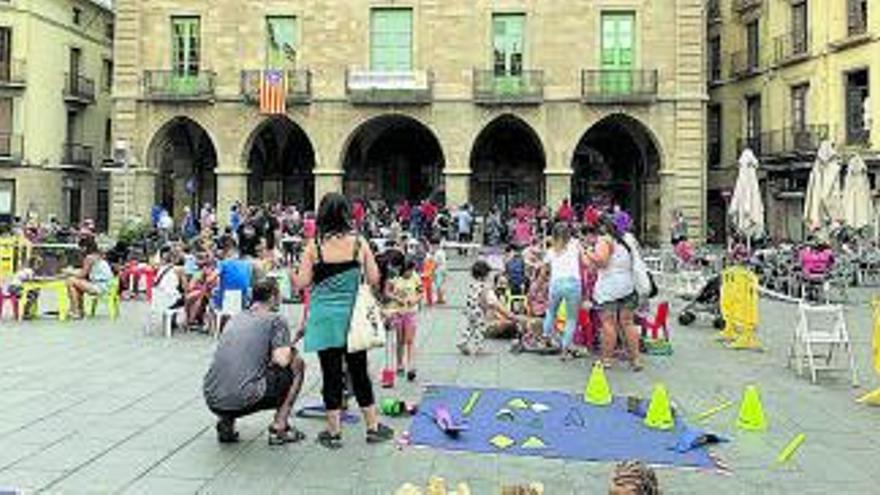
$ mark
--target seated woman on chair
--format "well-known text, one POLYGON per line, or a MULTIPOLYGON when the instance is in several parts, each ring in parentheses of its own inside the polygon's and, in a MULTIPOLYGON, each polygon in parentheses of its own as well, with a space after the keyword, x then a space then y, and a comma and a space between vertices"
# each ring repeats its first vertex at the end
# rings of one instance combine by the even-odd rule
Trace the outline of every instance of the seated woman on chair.
POLYGON ((113 278, 113 273, 109 263, 105 260, 96 243, 94 237, 82 237, 78 243, 84 257, 81 269, 76 271, 67 281, 67 285, 72 311, 70 316, 74 319, 80 319, 83 315, 83 300, 85 294, 99 296, 106 293, 113 278))
POLYGON ((187 324, 190 329, 199 329, 205 327, 205 314, 210 300, 219 280, 213 256, 210 251, 201 251, 196 256, 197 270, 189 280, 185 300, 187 324))

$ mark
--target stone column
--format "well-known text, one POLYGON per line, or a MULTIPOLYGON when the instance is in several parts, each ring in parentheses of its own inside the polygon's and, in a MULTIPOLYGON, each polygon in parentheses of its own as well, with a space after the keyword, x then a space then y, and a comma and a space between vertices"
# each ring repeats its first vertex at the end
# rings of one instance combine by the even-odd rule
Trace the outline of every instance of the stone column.
POLYGON ((231 206, 237 201, 243 204, 247 204, 248 180, 249 171, 233 170, 225 170, 221 169, 216 171, 217 187, 217 220, 219 226, 225 226, 229 224, 231 206))
POLYGON ((115 234, 126 221, 137 217, 148 222, 151 209, 156 202, 156 173, 152 170, 133 167, 128 170, 121 168, 108 169, 109 175, 110 202, 110 233, 115 234))
POLYGON ((470 169, 450 169, 444 169, 444 181, 446 197, 446 202, 447 206, 460 206, 470 201, 470 169))
POLYGON ((571 181, 572 171, 569 169, 558 169, 546 169, 544 173, 545 177, 545 204, 555 210, 563 199, 570 199, 571 189, 571 181))
POLYGON ((660 217, 658 229, 659 233, 659 244, 664 245, 670 241, 671 229, 671 224, 674 210, 684 207, 676 200, 676 172, 668 167, 659 171, 660 179, 660 217))
POLYGON ((316 211, 321 200, 325 194, 333 192, 343 193, 343 187, 342 180, 344 171, 335 169, 314 169, 315 187, 315 201, 314 208, 316 211))

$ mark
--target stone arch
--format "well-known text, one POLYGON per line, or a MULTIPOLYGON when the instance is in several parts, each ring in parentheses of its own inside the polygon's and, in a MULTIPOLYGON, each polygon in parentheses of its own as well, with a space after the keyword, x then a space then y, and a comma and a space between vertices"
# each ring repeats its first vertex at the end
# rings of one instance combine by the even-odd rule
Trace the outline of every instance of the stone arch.
POLYGON ((218 149, 215 141, 205 126, 190 117, 184 116, 175 116, 164 123, 154 132, 146 151, 146 166, 157 173, 155 196, 158 202, 171 212, 175 218, 182 218, 184 207, 189 207, 196 211, 199 205, 206 204, 217 205, 217 185, 215 172, 218 162, 218 149))
POLYGON ((297 206, 304 209, 311 208, 314 203, 314 170, 316 162, 316 152, 310 138, 301 126, 286 116, 272 116, 264 119, 258 124, 244 142, 241 153, 242 168, 248 171, 248 195, 247 200, 248 204, 277 203, 297 206))
POLYGON ((418 201, 434 196, 442 190, 443 180, 442 173, 445 166, 445 156, 438 135, 429 125, 410 115, 399 113, 387 113, 369 118, 354 128, 349 134, 342 148, 340 160, 343 174, 343 191, 347 196, 376 200, 384 200, 392 204, 401 200, 418 201))
POLYGON ((545 147, 539 135, 531 125, 520 117, 508 112, 493 119, 481 129, 474 140, 470 154, 471 183, 470 187, 471 201, 479 211, 484 211, 495 205, 505 209, 521 203, 531 203, 538 206, 543 204, 545 192, 545 179, 544 174, 547 164, 545 147))
POLYGON ((615 113, 606 116, 594 123, 583 133, 575 146, 571 164, 572 171, 571 194, 573 202, 577 204, 596 203, 603 206, 617 205, 629 212, 634 220, 634 229, 637 235, 653 239, 658 231, 660 219, 660 171, 663 166, 662 160, 663 154, 655 133, 645 124, 633 116, 621 113, 615 113))

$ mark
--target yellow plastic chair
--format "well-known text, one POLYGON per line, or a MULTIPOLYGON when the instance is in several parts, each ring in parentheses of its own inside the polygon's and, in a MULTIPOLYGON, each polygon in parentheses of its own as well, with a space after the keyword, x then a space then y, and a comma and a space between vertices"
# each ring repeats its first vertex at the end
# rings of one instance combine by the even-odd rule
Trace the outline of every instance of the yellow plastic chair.
MULTIPOLYGON (((872 354, 874 369, 877 374, 880 375, 880 296, 874 298, 873 303, 873 321, 872 354)), ((880 406, 880 387, 858 398, 857 402, 875 406, 880 406)))
POLYGON ((16 271, 26 265, 31 253, 31 246, 28 240, 20 236, 0 237, 0 278, 5 278, 13 276, 16 271))
POLYGON ((24 281, 22 285, 22 293, 19 300, 22 305, 22 309, 19 313, 19 319, 22 320, 26 317, 34 319, 38 317, 40 313, 39 308, 39 298, 27 309, 29 310, 27 316, 25 313, 26 302, 31 291, 40 291, 41 296, 44 291, 52 291, 56 294, 56 298, 58 306, 58 321, 66 321, 69 311, 69 305, 66 281, 63 279, 44 279, 42 280, 34 280, 24 281))
POLYGON ((98 303, 102 301, 106 303, 110 318, 114 320, 118 318, 121 300, 119 293, 119 279, 115 276, 110 282, 108 289, 102 294, 97 296, 86 293, 86 302, 90 316, 95 317, 98 303))

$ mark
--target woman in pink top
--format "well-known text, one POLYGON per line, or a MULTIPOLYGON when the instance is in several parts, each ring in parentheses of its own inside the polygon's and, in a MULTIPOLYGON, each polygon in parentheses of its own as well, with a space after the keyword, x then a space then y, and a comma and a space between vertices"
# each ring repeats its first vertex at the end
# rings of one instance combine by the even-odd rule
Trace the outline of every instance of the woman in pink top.
POLYGON ((529 223, 525 218, 519 218, 514 225, 513 234, 513 244, 520 248, 524 248, 532 243, 532 238, 533 238, 531 225, 529 223))

